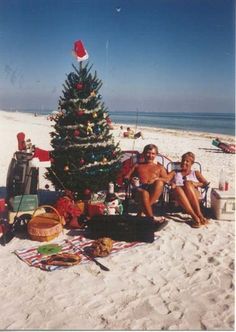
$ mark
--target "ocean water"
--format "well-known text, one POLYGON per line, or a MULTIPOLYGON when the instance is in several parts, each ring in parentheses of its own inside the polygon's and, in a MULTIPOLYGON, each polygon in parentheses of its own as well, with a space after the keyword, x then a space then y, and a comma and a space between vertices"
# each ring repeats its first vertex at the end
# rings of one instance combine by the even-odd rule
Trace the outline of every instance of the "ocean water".
MULTIPOLYGON (((115 123, 126 124, 134 126, 143 127, 141 126, 149 127, 162 128, 192 131, 199 132, 204 132, 229 135, 235 136, 235 113, 204 113, 168 112, 164 113, 160 112, 141 112, 109 111, 110 116, 111 120, 115 123)), ((50 114, 53 110, 30 110, 17 110, 20 112, 32 113, 36 113, 42 115, 46 115, 50 114)))
POLYGON ((235 113, 196 113, 174 112, 167 113, 149 112, 142 113, 136 112, 129 112, 118 111, 116 112, 110 112, 110 116, 113 122, 118 123, 123 123, 132 125, 154 127, 159 128, 163 128, 192 131, 199 132, 205 132, 223 134, 235 136, 235 113))

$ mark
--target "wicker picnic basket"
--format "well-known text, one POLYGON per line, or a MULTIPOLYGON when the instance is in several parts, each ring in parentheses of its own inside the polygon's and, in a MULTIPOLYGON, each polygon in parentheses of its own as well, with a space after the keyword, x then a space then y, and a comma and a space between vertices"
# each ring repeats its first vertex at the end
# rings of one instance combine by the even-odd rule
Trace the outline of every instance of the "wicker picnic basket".
POLYGON ((29 222, 27 226, 28 232, 29 235, 31 240, 43 242, 45 241, 49 241, 53 239, 58 236, 62 232, 63 228, 63 226, 65 223, 64 217, 61 216, 55 208, 49 205, 43 205, 37 208, 36 208, 32 216, 32 218, 29 222), (54 212, 46 212, 35 216, 36 212, 39 208, 50 209, 54 212))

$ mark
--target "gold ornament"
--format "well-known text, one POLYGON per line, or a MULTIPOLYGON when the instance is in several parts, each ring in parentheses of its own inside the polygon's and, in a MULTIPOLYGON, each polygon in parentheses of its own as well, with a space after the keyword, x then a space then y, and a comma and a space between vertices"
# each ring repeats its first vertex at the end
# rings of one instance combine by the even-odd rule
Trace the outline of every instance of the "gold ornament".
POLYGON ((67 164, 64 168, 64 171, 69 171, 69 166, 67 164))
POLYGON ((97 113, 95 112, 93 112, 92 116, 94 117, 92 118, 97 118, 97 113))
POLYGON ((105 164, 107 163, 107 158, 104 157, 102 161, 104 165, 105 164))
POLYGON ((93 128, 92 130, 93 124, 91 124, 88 120, 87 124, 87 128, 86 132, 87 130, 87 135, 89 135, 93 134, 93 128))
POLYGON ((96 92, 94 91, 93 90, 90 94, 91 97, 96 97, 96 92))

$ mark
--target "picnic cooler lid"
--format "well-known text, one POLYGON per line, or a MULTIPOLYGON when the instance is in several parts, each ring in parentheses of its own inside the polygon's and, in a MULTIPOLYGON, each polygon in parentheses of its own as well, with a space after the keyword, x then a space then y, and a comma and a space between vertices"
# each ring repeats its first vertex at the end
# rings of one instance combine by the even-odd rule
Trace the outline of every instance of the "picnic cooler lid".
POLYGON ((232 190, 224 191, 218 190, 220 189, 213 188, 211 192, 211 194, 217 198, 218 199, 235 199, 235 194, 232 190))
POLYGON ((28 232, 30 235, 37 236, 50 236, 55 234, 59 234, 62 230, 65 223, 64 219, 58 212, 55 208, 49 205, 43 205, 38 208, 41 208, 49 208, 53 210, 53 212, 46 212, 35 216, 37 209, 34 212, 32 218, 29 222, 27 226, 28 226, 28 232))

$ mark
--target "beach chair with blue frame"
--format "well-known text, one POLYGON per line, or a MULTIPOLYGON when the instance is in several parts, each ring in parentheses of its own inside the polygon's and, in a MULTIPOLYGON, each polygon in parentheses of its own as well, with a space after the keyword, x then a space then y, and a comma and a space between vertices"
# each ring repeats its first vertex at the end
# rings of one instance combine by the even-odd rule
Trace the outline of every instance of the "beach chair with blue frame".
MULTIPOLYGON (((166 183, 164 190, 163 197, 164 195, 164 209, 168 212, 172 212, 181 211, 182 209, 178 204, 173 198, 171 194, 171 186, 167 184, 166 183)), ((203 210, 207 209, 207 195, 209 188, 210 182, 208 182, 206 186, 201 188, 199 188, 201 193, 200 203, 201 207, 203 210)), ((176 162, 170 161, 167 165, 166 170, 167 168, 167 173, 169 173, 173 171, 177 172, 181 170, 181 162, 176 162)), ((202 167, 200 163, 196 161, 195 161, 192 167, 193 170, 198 171, 202 174, 202 167)))

